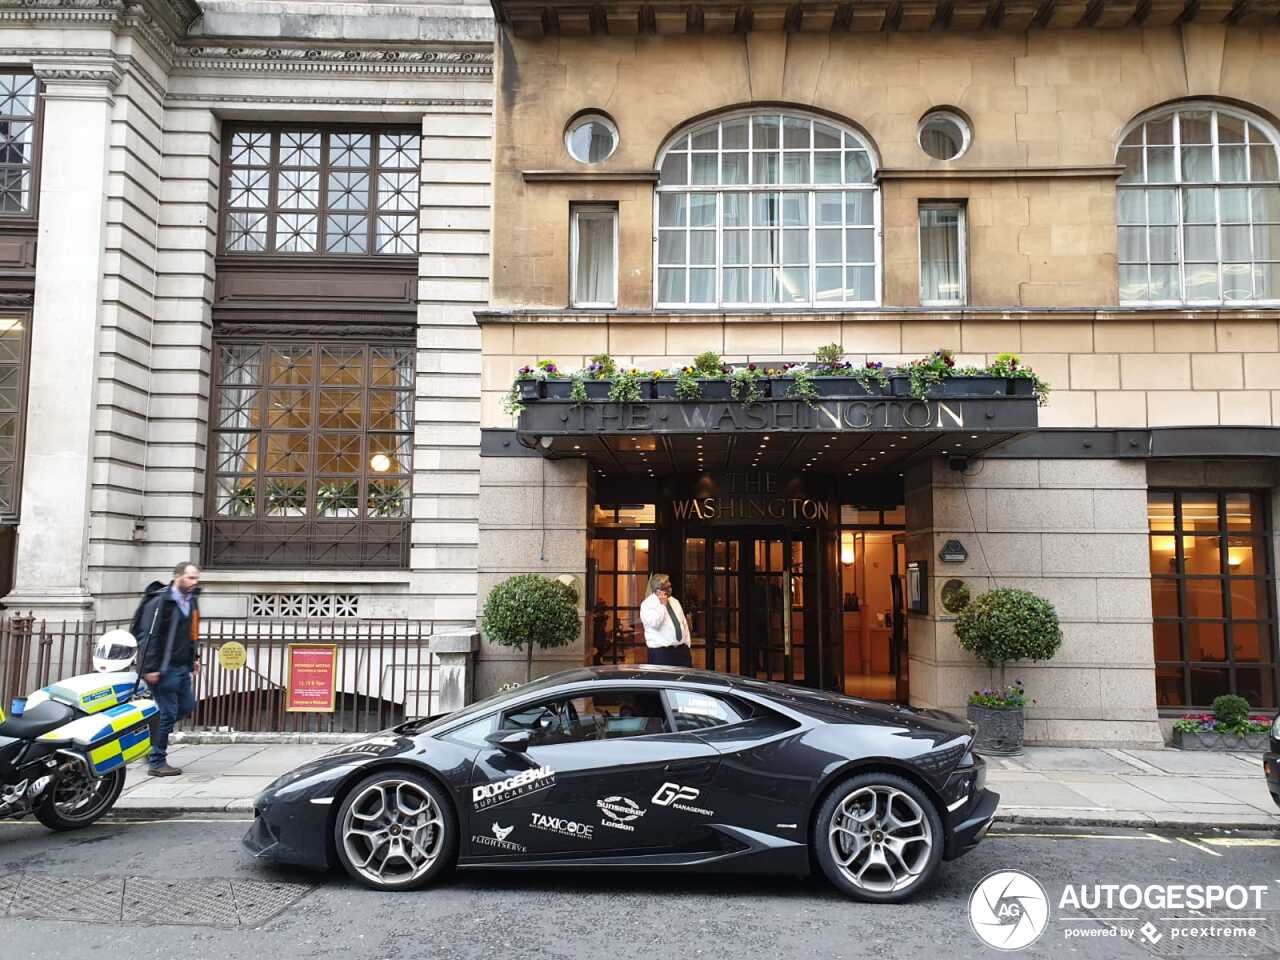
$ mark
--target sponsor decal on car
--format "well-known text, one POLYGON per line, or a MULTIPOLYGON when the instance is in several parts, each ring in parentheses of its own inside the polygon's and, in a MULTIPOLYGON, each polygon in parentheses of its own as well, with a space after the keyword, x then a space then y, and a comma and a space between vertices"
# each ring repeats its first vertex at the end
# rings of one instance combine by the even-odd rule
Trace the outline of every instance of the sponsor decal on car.
POLYGON ((643 817, 647 811, 628 797, 616 796, 611 796, 595 802, 602 814, 601 826, 633 833, 635 829, 631 822, 643 817))
POLYGON ((691 813, 709 816, 713 816, 713 811, 704 807, 694 806, 687 802, 695 800, 700 796, 700 790, 670 782, 665 782, 657 791, 652 798, 652 802, 660 806, 664 806, 691 813))
POLYGON ((593 840, 594 825, 582 823, 559 817, 555 817, 534 811, 531 815, 530 828, 585 840, 593 840))
POLYGON ((553 785, 555 780, 555 771, 547 766, 540 766, 492 783, 473 786, 473 805, 476 810, 481 810, 496 806, 516 798, 545 789, 553 785))
POLYGON ((527 846, 506 839, 514 829, 514 825, 503 827, 495 820, 491 826, 493 836, 473 835, 472 842, 477 845, 495 848, 504 852, 517 853, 527 853, 527 846))

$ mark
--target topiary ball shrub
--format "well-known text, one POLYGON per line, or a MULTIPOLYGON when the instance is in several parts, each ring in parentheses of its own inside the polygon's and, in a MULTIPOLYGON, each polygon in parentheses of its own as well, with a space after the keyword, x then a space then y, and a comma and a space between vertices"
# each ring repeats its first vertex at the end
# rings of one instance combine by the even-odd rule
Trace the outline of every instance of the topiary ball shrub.
POLYGON ((576 640, 580 630, 576 591, 566 584, 537 574, 524 574, 511 577, 499 583, 490 592, 483 607, 483 633, 489 640, 503 646, 525 649, 531 676, 533 647, 546 648, 564 646, 576 640))
POLYGON ((1215 719, 1221 724, 1232 726, 1245 723, 1248 719, 1250 706, 1246 699, 1237 695, 1222 695, 1215 698, 1212 703, 1212 709, 1215 719))
POLYGON ((1028 591, 999 587, 972 600, 960 613, 954 627, 962 647, 994 666, 1015 660, 1045 660, 1054 656, 1062 644, 1061 626, 1054 607, 1050 602, 1028 591))

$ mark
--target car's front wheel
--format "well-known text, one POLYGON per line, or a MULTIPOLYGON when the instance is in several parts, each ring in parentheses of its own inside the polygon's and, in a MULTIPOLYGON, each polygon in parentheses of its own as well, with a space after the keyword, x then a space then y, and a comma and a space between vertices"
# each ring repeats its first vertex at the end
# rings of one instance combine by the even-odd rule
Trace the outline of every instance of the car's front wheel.
POLYGON ((875 771, 851 776, 830 791, 816 818, 813 841, 816 856, 828 879, 845 894, 860 900, 885 903, 900 902, 911 897, 931 881, 941 859, 944 843, 943 824, 934 804, 922 788, 900 776, 875 771))
POLYGON ((454 862, 458 844, 456 820, 444 793, 428 778, 410 771, 391 770, 374 774, 358 783, 345 797, 335 821, 335 841, 339 860, 351 876, 364 885, 376 890, 408 890, 427 885, 454 862))

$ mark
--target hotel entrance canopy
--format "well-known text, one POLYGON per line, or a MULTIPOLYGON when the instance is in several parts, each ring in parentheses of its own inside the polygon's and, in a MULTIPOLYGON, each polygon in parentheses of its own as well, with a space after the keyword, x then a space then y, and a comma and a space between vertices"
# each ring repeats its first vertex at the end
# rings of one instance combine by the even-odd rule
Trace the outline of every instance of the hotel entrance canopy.
POLYGON ((642 477, 708 471, 760 470, 781 473, 804 472, 869 479, 878 476, 895 476, 910 463, 931 456, 972 457, 1038 427, 1037 408, 1034 397, 962 397, 921 400, 891 397, 868 397, 849 399, 820 399, 810 405, 798 400, 763 400, 759 402, 658 400, 634 402, 535 400, 520 415, 516 435, 521 444, 551 459, 582 458, 606 475, 642 477))

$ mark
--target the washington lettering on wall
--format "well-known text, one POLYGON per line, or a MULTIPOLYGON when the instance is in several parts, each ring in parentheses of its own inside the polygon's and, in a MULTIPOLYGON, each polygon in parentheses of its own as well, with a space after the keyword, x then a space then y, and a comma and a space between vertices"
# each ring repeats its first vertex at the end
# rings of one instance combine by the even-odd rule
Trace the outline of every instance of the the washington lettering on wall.
POLYGON ((754 472, 718 475, 713 478, 714 492, 671 500, 674 518, 687 521, 816 520, 827 521, 831 518, 831 504, 825 500, 804 496, 789 495, 793 490, 780 491, 776 474, 754 472))
POLYGON ((540 402, 535 411, 554 409, 563 430, 602 432, 712 432, 920 430, 960 430, 966 428, 964 403, 887 398, 870 400, 825 400, 809 405, 799 401, 784 400, 750 404, 731 402, 588 403, 577 404, 540 402))

